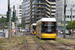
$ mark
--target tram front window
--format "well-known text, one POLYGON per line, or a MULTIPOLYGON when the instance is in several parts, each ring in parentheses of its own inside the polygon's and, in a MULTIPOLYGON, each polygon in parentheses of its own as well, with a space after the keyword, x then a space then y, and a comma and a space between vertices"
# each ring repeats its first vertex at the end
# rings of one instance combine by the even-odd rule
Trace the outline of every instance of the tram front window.
POLYGON ((36 26, 33 26, 34 31, 36 31, 36 26))
POLYGON ((56 22, 42 22, 42 33, 56 33, 56 22))

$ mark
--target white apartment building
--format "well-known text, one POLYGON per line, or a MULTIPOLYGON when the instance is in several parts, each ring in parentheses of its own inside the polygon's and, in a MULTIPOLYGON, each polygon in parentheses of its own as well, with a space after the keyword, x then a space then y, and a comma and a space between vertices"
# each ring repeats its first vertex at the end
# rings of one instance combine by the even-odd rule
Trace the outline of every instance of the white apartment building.
MULTIPOLYGON (((56 0, 56 18, 58 22, 57 21, 58 27, 58 29, 63 29, 64 23, 64 0, 56 0)), ((67 7, 66 8, 66 23, 67 25, 68 21, 71 21, 71 8, 73 8, 72 13, 72 20, 75 20, 75 7, 71 7, 75 5, 75 0, 66 0, 67 7)))
POLYGON ((17 14, 18 18, 17 16, 18 20, 18 23, 21 24, 22 22, 22 2, 19 2, 17 8, 17 14))
POLYGON ((23 0, 22 5, 22 14, 23 24, 24 24, 26 29, 30 28, 29 27, 30 21, 30 0, 23 0))

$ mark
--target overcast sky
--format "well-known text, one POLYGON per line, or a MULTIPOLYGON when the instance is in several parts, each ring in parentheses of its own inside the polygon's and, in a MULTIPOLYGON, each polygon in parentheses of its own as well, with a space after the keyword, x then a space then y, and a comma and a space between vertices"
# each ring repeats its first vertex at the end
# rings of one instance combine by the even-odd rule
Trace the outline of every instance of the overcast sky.
MULTIPOLYGON (((7 11, 8 0, 0 0, 0 14, 6 14, 7 11)), ((10 0, 11 8, 13 5, 16 5, 17 6, 17 4, 20 0, 10 0), (13 2, 14 2, 14 3, 13 2), (13 4, 12 3, 13 3, 13 4)))

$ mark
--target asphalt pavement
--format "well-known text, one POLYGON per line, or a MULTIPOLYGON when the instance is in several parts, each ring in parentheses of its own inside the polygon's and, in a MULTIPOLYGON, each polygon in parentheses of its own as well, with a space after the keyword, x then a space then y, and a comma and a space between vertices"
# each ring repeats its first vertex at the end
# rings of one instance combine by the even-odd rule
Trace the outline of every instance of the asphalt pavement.
MULTIPOLYGON (((59 33, 57 36, 58 37, 63 38, 64 35, 59 33)), ((17 32, 17 36, 21 36, 21 33, 23 36, 23 33, 17 32)), ((2 33, 0 31, 0 38, 2 38, 2 33)), ((68 37, 69 39, 69 35, 65 35, 67 39, 68 37)), ((74 40, 75 38, 75 33, 74 35, 74 40)))
POLYGON ((0 38, 2 38, 2 33, 0 31, 0 38))
MULTIPOLYGON (((63 38, 64 34, 60 34, 60 32, 57 37, 63 38)), ((69 35, 65 35, 66 38, 69 38, 69 35)), ((74 40, 75 38, 75 33, 74 35, 74 40)))

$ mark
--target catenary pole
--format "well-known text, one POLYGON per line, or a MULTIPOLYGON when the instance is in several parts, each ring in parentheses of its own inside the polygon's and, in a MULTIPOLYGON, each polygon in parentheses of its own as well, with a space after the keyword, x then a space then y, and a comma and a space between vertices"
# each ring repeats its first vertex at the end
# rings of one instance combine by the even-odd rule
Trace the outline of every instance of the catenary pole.
POLYGON ((71 8, 71 22, 72 20, 72 6, 71 8))
POLYGON ((63 36, 65 39, 65 33, 66 27, 65 22, 66 24, 65 20, 66 16, 66 8, 67 4, 66 6, 66 0, 64 0, 64 36, 63 36))
MULTIPOLYGON (((15 19, 16 17, 15 21, 16 25, 15 23, 16 29, 16 41, 17 39, 17 17, 15 13, 15 19)), ((15 12, 16 14, 16 9, 15 12)))
POLYGON ((11 43, 11 13, 10 4, 10 0, 8 0, 8 6, 9 18, 9 43, 11 43))
POLYGON ((9 42, 11 43, 11 10, 10 8, 10 12, 9 21, 9 36, 10 34, 9 38, 9 42))

